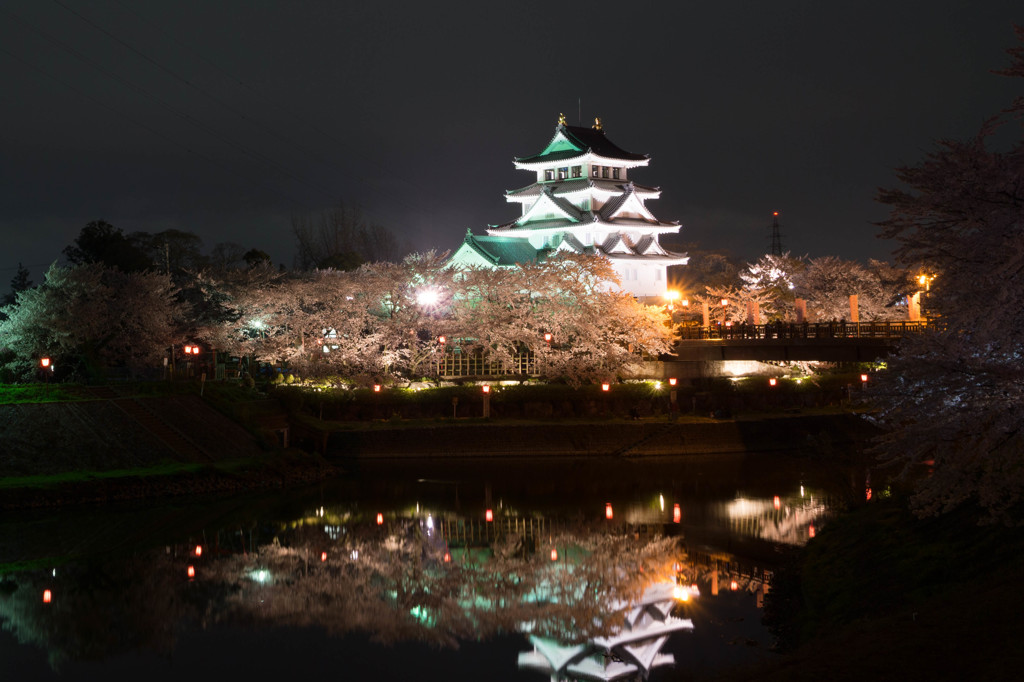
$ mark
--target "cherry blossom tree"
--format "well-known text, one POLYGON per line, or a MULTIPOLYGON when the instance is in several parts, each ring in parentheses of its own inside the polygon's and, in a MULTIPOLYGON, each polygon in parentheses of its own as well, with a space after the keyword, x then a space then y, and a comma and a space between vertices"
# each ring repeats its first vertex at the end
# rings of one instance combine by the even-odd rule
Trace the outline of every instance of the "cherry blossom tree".
POLYGON ((176 342, 180 321, 180 307, 174 297, 175 291, 165 275, 148 272, 125 272, 96 263, 73 267, 50 266, 41 285, 18 293, 16 302, 2 309, 9 318, 0 323, 0 341, 7 352, 6 368, 17 376, 27 378, 33 375, 39 357, 50 356, 55 366, 83 378, 108 368, 125 367, 132 371, 158 366, 170 346, 176 342))
POLYGON ((832 256, 809 259, 805 268, 794 278, 795 284, 794 293, 807 301, 807 310, 810 321, 851 320, 850 295, 857 295, 860 321, 889 319, 905 311, 895 312, 889 305, 890 297, 875 273, 859 263, 832 256))
POLYGON ((806 266, 804 258, 794 257, 788 251, 780 256, 772 254, 765 254, 757 262, 748 264, 746 270, 740 272, 739 277, 743 283, 742 288, 748 291, 761 293, 765 296, 762 311, 766 319, 786 319, 793 308, 795 283, 796 279, 806 266))
MULTIPOLYGON (((903 188, 882 190, 878 198, 892 209, 889 218, 881 224, 883 237, 898 240, 897 259, 907 265, 922 264, 940 274, 931 286, 930 306, 939 316, 940 325, 923 336, 906 338, 879 387, 876 403, 888 432, 879 445, 881 456, 910 475, 927 466, 931 473, 918 479, 913 506, 922 515, 938 514, 967 503, 981 505, 989 519, 1018 524, 1024 521, 1024 410, 1024 371, 1020 360, 1024 353, 1024 318, 1018 313, 1024 305, 1024 138, 1019 134, 1003 149, 994 148, 993 133, 1019 121, 1024 111, 1024 97, 1018 97, 1011 108, 989 121, 973 139, 943 141, 918 164, 896 169, 903 188)), ((1024 77, 1024 46, 1009 50, 1013 63, 1003 74, 1024 77)), ((1018 37, 1024 42, 1024 28, 1016 27, 1018 37)))

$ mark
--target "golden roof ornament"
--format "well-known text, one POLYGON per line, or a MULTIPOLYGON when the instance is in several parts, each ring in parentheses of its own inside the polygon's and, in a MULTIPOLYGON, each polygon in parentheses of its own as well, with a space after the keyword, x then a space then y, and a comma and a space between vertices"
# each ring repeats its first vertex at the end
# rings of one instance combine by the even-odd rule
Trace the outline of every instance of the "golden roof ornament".
POLYGON ((563 126, 567 125, 567 122, 564 113, 560 113, 558 119, 558 125, 563 126))
POLYGON ((599 131, 603 129, 602 126, 601 118, 599 117, 595 117, 593 126, 592 126, 594 130, 599 130, 599 131))

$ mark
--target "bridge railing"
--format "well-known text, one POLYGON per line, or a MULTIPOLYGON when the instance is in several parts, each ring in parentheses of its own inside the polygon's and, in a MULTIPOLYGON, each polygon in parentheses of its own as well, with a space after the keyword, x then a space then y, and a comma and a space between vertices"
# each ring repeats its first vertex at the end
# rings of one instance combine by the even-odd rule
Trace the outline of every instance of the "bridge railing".
POLYGON ((758 325, 740 324, 714 325, 709 327, 697 326, 680 326, 680 340, 763 340, 780 339, 785 340, 802 339, 898 338, 911 334, 922 333, 928 326, 927 321, 880 321, 853 323, 840 321, 823 323, 773 323, 758 325))

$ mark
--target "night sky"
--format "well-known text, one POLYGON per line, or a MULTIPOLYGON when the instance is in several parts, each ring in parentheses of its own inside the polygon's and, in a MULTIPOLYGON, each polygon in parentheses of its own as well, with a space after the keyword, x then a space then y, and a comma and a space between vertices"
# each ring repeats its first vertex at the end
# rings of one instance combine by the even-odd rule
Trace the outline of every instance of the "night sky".
POLYGON ((291 215, 348 201, 418 248, 455 249, 466 232, 515 218, 517 208, 504 202, 504 190, 530 184, 530 174, 513 169, 512 158, 539 152, 550 139, 559 113, 588 126, 599 115, 610 139, 628 151, 651 154, 652 163, 632 176, 639 182, 663 188, 662 199, 648 203, 658 217, 683 223, 683 239, 704 250, 727 249, 750 261, 769 249, 771 211, 781 210, 783 246, 797 255, 888 258, 893 245, 874 238, 885 208, 873 202, 877 187, 895 184, 892 167, 919 160, 937 138, 971 136, 986 117, 1009 104, 1019 84, 989 72, 1009 63, 1004 51, 1016 43, 1011 24, 1024 22, 1020 0, 827 3, 817 2, 577 2, 457 3, 257 1, 3 0, 0 4, 0 155, 0 290, 5 291, 19 261, 29 265, 35 281, 89 220, 104 219, 127 232, 175 228, 200 234, 207 250, 222 240, 266 250, 277 263, 292 264, 291 215))

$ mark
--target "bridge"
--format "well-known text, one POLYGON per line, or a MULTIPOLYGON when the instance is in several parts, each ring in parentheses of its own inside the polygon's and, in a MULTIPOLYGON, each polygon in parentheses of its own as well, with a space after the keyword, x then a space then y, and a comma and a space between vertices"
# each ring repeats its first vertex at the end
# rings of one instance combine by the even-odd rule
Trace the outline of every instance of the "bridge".
POLYGON ((893 321, 860 323, 835 322, 821 323, 772 323, 759 325, 680 326, 680 338, 673 353, 662 356, 660 360, 666 363, 721 362, 726 361, 771 362, 802 361, 847 362, 869 362, 887 356, 902 337, 923 332, 928 326, 926 321, 893 321))

